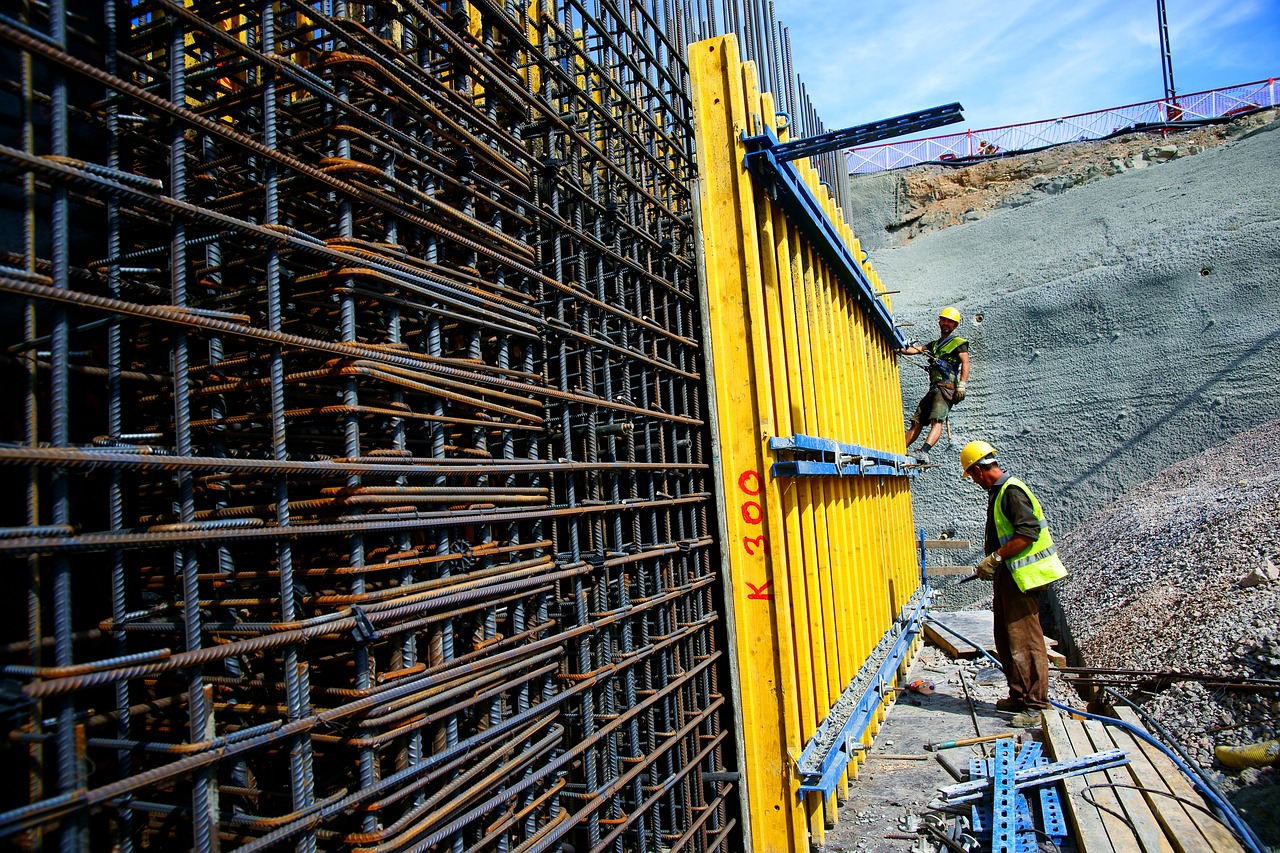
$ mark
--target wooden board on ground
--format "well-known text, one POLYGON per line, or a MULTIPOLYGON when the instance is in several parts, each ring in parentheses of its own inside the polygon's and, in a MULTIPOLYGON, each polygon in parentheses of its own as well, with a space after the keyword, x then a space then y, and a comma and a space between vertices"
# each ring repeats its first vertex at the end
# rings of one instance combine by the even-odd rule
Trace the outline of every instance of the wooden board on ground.
MULTIPOLYGON (((1098 809, 1112 849, 1117 853, 1142 853, 1134 833, 1126 823, 1118 800, 1105 771, 1098 771, 1083 775, 1087 791, 1082 791, 1080 807, 1087 807, 1090 801, 1097 804, 1094 808, 1098 809)), ((1081 721, 1065 719, 1064 727, 1078 758, 1096 752, 1081 721)))
MULTIPOLYGON (((1102 813, 1085 799, 1083 792, 1087 785, 1086 777, 1078 775, 1062 780, 1067 795, 1064 804, 1064 810, 1074 829, 1075 840, 1082 853, 1113 853, 1114 849, 1102 819, 1102 813)), ((1065 726, 1067 720, 1057 710, 1047 710, 1042 713, 1043 731, 1052 758, 1057 762, 1076 757, 1075 748, 1065 726)))
MULTIPOLYGON (((1189 780, 1164 753, 1154 746, 1138 738, 1133 738, 1135 745, 1143 754, 1159 778, 1163 779, 1173 795, 1195 802, 1205 802, 1189 780)), ((1244 849, 1225 826, 1204 812, 1194 808, 1188 808, 1183 810, 1208 842, 1208 847, 1216 853, 1236 853, 1244 849)), ((1119 708, 1116 715, 1124 721, 1141 727, 1141 723, 1136 713, 1127 708, 1119 708)), ((1169 799, 1163 796, 1156 799, 1169 799)))
MULTIPOLYGON (((1125 767, 1104 770, 1107 781, 1116 787, 1108 789, 1094 789, 1098 791, 1107 790, 1112 792, 1127 818, 1127 822, 1144 853, 1173 853, 1173 849, 1162 828, 1153 814, 1142 793, 1136 790, 1131 776, 1125 767)), ((1129 750, 1131 761, 1133 749, 1126 743, 1116 744, 1111 735, 1112 730, 1095 720, 1085 720, 1083 727, 1094 750, 1103 751, 1118 747, 1129 750)))
MULTIPOLYGON (((982 648, 995 656, 993 613, 989 610, 934 613, 931 618, 982 644, 982 648)), ((978 649, 941 628, 925 622, 925 638, 935 646, 940 648, 952 658, 968 659, 981 656, 978 649)), ((1045 643, 1050 665, 1066 667, 1066 657, 1055 650, 1056 641, 1046 636, 1045 643)))
POLYGON ((953 658, 970 658, 979 656, 979 649, 931 623, 935 621, 940 622, 972 640, 982 644, 982 648, 994 654, 995 648, 994 639, 993 616, 991 610, 976 610, 939 613, 932 614, 929 621, 925 623, 926 638, 953 658))
POLYGON ((1183 805, 1165 794, 1170 793, 1167 785, 1148 759, 1131 734, 1124 730, 1113 729, 1111 733, 1113 740, 1120 746, 1129 751, 1130 763, 1127 767, 1134 784, 1148 792, 1144 796, 1158 821, 1178 853, 1194 853, 1212 849, 1183 805))

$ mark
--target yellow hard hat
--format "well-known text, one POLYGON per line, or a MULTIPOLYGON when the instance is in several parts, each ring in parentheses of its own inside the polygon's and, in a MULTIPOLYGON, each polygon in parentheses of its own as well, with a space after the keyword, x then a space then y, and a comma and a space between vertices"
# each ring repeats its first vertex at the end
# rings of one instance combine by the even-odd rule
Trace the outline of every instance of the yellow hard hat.
POLYGON ((970 478, 970 470, 975 463, 989 456, 995 456, 996 448, 988 442, 981 440, 975 440, 968 443, 962 450, 960 456, 960 462, 962 469, 962 479, 970 478))
POLYGON ((961 314, 954 306, 947 306, 940 310, 939 314, 939 318, 946 318, 958 324, 961 322, 961 314))

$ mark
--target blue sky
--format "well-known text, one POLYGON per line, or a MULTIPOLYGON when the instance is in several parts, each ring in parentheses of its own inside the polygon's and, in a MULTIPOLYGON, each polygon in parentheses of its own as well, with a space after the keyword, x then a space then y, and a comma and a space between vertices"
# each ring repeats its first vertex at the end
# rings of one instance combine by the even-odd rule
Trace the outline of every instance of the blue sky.
MULTIPOLYGON (((965 124, 928 131, 927 135, 1037 120, 1156 99, 1163 95, 1155 0, 978 0, 963 4, 941 0, 775 0, 778 17, 791 28, 795 67, 828 128, 845 127, 955 101, 965 105, 965 124)), ((1280 0, 1166 0, 1177 91, 1187 93, 1280 76, 1280 0)))

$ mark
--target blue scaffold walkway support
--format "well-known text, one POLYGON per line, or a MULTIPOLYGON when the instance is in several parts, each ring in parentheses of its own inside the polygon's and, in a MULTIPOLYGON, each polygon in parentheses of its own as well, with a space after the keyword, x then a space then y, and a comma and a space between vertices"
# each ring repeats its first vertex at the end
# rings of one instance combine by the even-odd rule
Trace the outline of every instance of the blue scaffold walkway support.
POLYGON ((774 477, 827 476, 916 476, 918 472, 913 458, 904 455, 871 449, 826 438, 798 435, 771 438, 769 444, 770 450, 793 457, 774 462, 771 469, 774 477))

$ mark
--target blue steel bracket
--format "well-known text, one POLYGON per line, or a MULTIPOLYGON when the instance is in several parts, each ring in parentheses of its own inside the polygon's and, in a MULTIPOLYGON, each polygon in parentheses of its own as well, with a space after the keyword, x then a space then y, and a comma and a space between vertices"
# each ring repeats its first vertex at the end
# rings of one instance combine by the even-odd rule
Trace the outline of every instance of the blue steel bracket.
POLYGON ((991 777, 993 781, 991 832, 992 836, 991 847, 992 853, 1015 853, 1016 792, 1014 788, 1014 741, 1010 739, 1002 739, 997 741, 993 760, 991 777))
MULTIPOLYGON (((1069 833, 1068 827, 1065 819, 1057 784, 1043 786, 1039 788, 1040 804, 1040 812, 1043 824, 1043 831, 1055 844, 1060 846, 1065 840, 1069 833)), ((1037 766, 1047 766, 1049 762, 1048 758, 1041 757, 1036 759, 1037 766)))
POLYGON ((771 469, 773 477, 826 476, 917 476, 919 471, 916 461, 908 456, 866 448, 829 439, 802 435, 795 435, 787 437, 772 437, 769 442, 770 449, 780 453, 786 453, 798 458, 775 461, 771 469))
POLYGON ((864 145, 958 122, 963 121, 962 105, 957 102, 844 129, 830 131, 775 145, 775 156, 782 162, 864 145))
POLYGON ((862 748, 861 741, 885 695, 893 685, 898 668, 921 630, 932 592, 929 588, 922 588, 903 610, 878 647, 889 646, 888 654, 873 674, 870 670, 875 654, 846 688, 835 707, 846 707, 856 700, 848 717, 842 719, 838 714, 828 714, 804 748, 797 762, 801 780, 800 793, 820 792, 825 799, 832 794, 856 751, 862 748), (862 684, 868 684, 858 696, 862 684))
POLYGON ((903 348, 907 343, 896 326, 889 310, 873 287, 860 262, 845 243, 817 197, 805 182, 792 162, 779 159, 771 149, 780 144, 773 132, 766 128, 763 135, 743 138, 748 150, 744 165, 760 183, 768 195, 781 206, 789 221, 795 225, 859 304, 891 348, 903 348))

